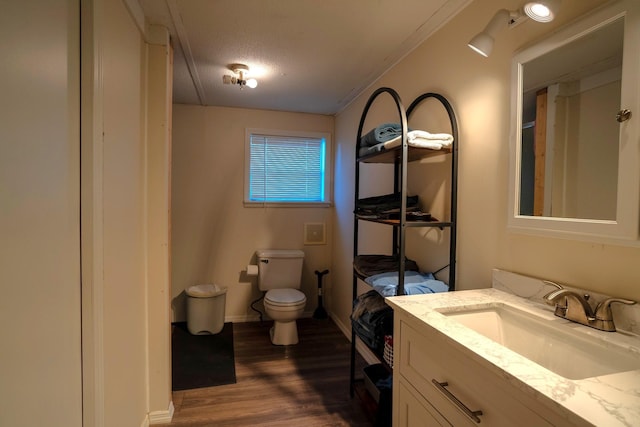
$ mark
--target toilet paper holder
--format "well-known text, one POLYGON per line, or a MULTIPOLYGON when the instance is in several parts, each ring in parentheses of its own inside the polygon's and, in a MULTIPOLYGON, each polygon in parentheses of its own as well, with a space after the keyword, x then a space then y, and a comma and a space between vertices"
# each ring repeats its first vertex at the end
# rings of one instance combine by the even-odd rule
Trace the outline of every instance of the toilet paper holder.
POLYGON ((247 276, 257 276, 259 271, 258 265, 253 265, 251 264, 246 266, 246 272, 247 276))

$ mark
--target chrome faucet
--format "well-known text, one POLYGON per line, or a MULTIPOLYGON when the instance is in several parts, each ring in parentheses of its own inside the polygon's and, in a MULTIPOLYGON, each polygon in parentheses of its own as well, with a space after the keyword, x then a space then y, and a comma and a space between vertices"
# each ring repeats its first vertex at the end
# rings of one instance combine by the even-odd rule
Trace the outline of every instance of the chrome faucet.
POLYGON ((616 331, 611 308, 611 303, 621 303, 631 305, 635 304, 635 301, 618 298, 609 298, 597 304, 594 311, 589 302, 589 294, 581 295, 573 291, 563 288, 559 285, 553 282, 543 281, 545 283, 559 288, 543 296, 545 301, 549 305, 555 305, 555 310, 554 314, 559 317, 597 329, 612 332, 616 331))
POLYGON ((598 303, 595 312, 595 317, 596 321, 599 326, 596 328, 606 331, 617 331, 613 320, 613 315, 611 309, 611 303, 620 303, 624 304, 631 305, 635 304, 635 301, 617 298, 610 298, 598 303))

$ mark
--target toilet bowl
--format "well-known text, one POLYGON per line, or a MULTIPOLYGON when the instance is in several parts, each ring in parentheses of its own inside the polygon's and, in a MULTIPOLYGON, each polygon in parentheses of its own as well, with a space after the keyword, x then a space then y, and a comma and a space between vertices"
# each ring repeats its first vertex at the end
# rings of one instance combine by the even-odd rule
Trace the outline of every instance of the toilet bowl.
POLYGON ((298 337, 296 321, 303 313, 306 302, 306 295, 300 291, 304 252, 297 250, 260 250, 256 252, 258 260, 258 281, 259 289, 265 292, 264 301, 265 313, 275 322, 270 331, 271 342, 275 345, 292 345, 298 343, 298 337))
POLYGON ((264 305, 266 313, 275 322, 270 331, 270 336, 271 340, 274 345, 293 345, 298 343, 298 337, 296 321, 303 313, 306 303, 306 296, 302 292, 295 289, 288 288, 286 289, 272 289, 267 292, 264 299, 264 305))

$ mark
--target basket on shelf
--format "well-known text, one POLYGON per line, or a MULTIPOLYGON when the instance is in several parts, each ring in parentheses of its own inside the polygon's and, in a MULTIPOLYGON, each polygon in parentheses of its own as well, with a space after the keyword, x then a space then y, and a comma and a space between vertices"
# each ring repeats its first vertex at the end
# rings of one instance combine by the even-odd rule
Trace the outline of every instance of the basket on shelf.
POLYGON ((384 338, 384 344, 383 357, 386 363, 392 368, 393 368, 393 336, 391 335, 385 335, 384 338))

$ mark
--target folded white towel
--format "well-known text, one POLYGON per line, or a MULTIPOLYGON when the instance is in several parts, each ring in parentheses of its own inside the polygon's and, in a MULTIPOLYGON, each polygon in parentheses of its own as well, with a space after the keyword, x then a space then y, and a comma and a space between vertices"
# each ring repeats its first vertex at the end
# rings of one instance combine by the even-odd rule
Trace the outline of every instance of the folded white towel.
MULTIPOLYGON (((408 132, 407 133, 407 144, 410 146, 435 150, 439 150, 445 147, 450 147, 453 142, 453 136, 445 133, 433 134, 420 130, 413 130, 408 132)), ((402 135, 399 135, 394 138, 385 142, 369 147, 364 147, 360 149, 359 155, 362 156, 370 153, 393 148, 401 145, 402 135)))
POLYGON ((408 144, 425 148, 439 149, 443 147, 449 147, 453 142, 453 136, 449 134, 444 133, 432 134, 426 131, 418 130, 414 130, 407 133, 407 140, 408 144))

